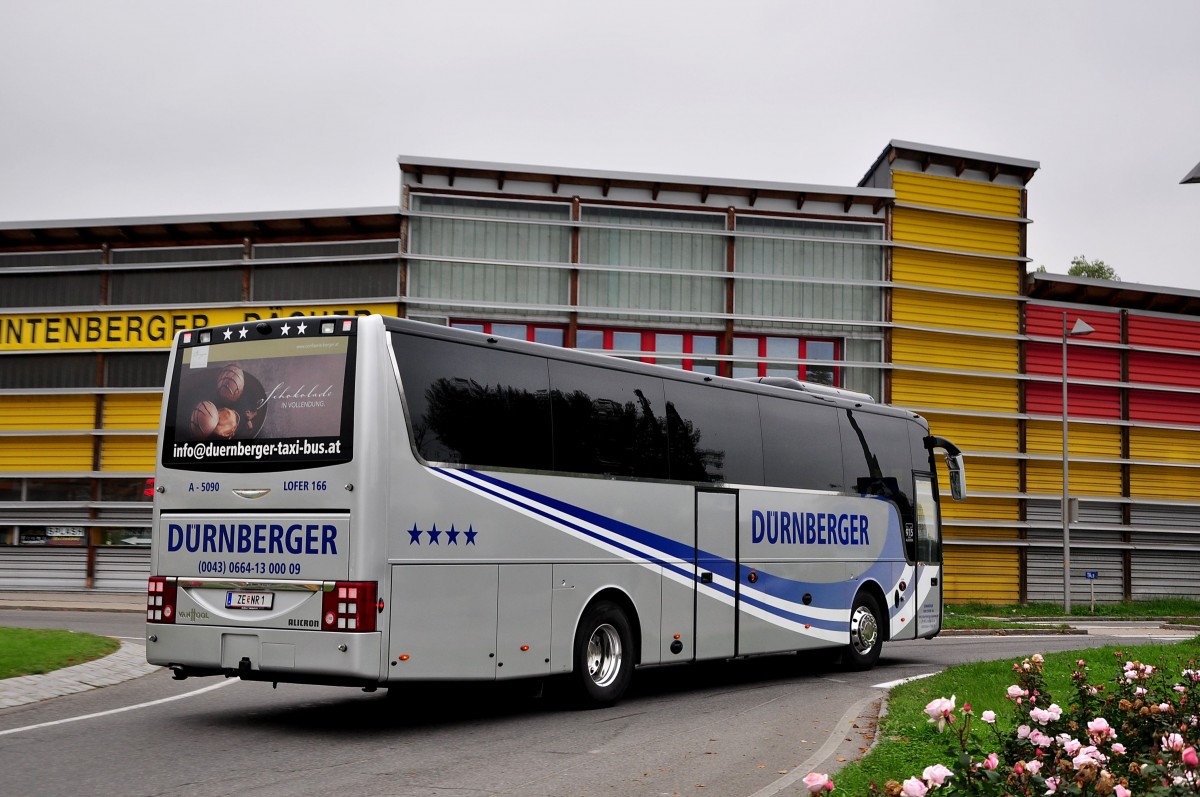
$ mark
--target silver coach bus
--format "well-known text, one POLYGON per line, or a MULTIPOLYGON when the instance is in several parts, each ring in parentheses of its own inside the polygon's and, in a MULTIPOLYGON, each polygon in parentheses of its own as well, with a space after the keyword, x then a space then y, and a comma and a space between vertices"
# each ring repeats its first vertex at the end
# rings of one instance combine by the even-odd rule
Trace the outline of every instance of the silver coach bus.
POLYGON ((941 532, 934 450, 944 452, 955 498, 963 491, 962 455, 914 413, 874 403, 868 396, 785 379, 735 380, 398 319, 371 316, 275 319, 178 333, 163 402, 147 612, 147 658, 183 677, 217 675, 262 681, 385 687, 407 681, 532 679, 558 676, 586 703, 606 706, 621 698, 636 668, 782 652, 838 648, 850 668, 871 667, 886 640, 933 637, 941 626, 941 532))

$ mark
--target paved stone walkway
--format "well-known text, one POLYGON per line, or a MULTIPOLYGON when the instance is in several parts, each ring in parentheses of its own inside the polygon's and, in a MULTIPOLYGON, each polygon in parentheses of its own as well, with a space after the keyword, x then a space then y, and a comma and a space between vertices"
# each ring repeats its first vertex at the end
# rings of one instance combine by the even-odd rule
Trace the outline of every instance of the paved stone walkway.
POLYGON ((104 658, 40 675, 24 676, 0 680, 0 709, 13 707, 127 681, 161 669, 158 665, 147 664, 144 644, 122 641, 118 651, 104 658))

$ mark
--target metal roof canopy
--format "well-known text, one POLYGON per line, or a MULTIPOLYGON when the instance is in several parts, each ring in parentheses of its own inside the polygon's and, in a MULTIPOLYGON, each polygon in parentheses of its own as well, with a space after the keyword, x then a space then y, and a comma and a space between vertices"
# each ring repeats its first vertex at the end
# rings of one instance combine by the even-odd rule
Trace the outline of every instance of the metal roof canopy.
POLYGON ((96 219, 0 222, 0 251, 22 251, 87 247, 109 244, 141 246, 222 243, 241 242, 249 236, 255 243, 309 239, 314 236, 341 238, 396 236, 399 229, 399 206, 384 206, 345 209, 161 216, 96 219))
POLYGON ((877 158, 860 181, 860 185, 866 184, 884 162, 891 163, 900 158, 920 162, 924 171, 934 164, 952 167, 959 176, 969 168, 986 173, 993 182, 1000 174, 1015 176, 1025 186, 1040 167, 1040 163, 1036 161, 962 150, 893 139, 877 158))
POLYGON ((1041 300, 1185 315, 1200 316, 1200 291, 1146 285, 1040 272, 1030 272, 1027 277, 1026 292, 1029 297, 1041 300))
POLYGON ((451 186, 458 176, 495 180, 500 191, 508 181, 549 184, 555 194, 562 185, 580 185, 600 188, 605 196, 613 187, 649 190, 655 200, 662 191, 700 194, 702 204, 710 195, 720 194, 750 198, 752 205, 757 196, 795 200, 802 205, 805 200, 836 202, 843 204, 847 210, 853 204, 870 204, 875 211, 894 200, 894 191, 887 189, 744 180, 582 169, 568 169, 531 165, 408 156, 401 155, 396 159, 403 174, 412 175, 419 185, 426 174, 446 176, 451 186))

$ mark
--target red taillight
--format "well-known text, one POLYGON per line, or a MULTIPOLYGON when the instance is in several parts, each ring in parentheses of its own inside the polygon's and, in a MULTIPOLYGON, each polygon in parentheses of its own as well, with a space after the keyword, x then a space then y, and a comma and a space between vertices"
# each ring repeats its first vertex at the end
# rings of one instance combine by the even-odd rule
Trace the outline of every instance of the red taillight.
POLYGON ((322 630, 336 631, 372 632, 376 630, 377 599, 377 582, 343 582, 339 581, 327 588, 323 594, 322 609, 322 630))
POLYGON ((147 592, 147 622, 158 623, 175 623, 177 588, 174 581, 160 576, 151 576, 148 581, 147 592))

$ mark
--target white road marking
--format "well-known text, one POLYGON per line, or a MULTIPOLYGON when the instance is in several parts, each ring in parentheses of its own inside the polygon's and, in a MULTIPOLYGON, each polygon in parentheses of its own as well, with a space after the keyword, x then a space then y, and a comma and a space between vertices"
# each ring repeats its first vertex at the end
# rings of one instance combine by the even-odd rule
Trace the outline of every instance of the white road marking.
POLYGON ((5 730, 0 730, 0 736, 75 722, 154 706, 192 697, 239 682, 239 678, 225 681, 183 694, 148 702, 105 711, 5 730))
POLYGON ((873 688, 884 689, 889 689, 908 682, 931 677, 939 673, 934 672, 918 675, 873 685, 873 688))

